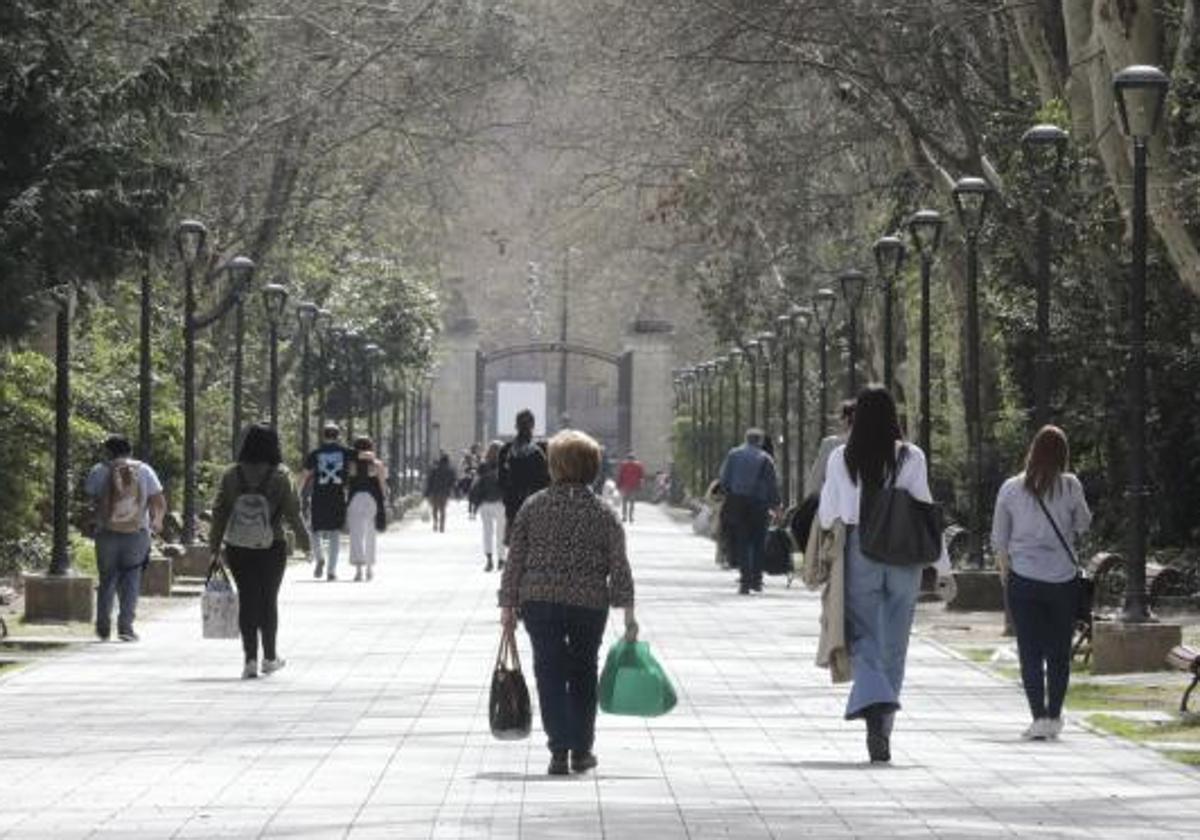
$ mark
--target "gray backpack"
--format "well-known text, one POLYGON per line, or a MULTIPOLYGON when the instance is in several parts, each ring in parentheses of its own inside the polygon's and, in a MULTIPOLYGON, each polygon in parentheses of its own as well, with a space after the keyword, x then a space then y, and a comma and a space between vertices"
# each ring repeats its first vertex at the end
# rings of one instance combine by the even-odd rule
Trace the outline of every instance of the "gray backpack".
POLYGON ((270 504, 264 492, 274 473, 273 469, 269 471, 257 488, 251 489, 246 482, 241 466, 237 466, 239 493, 233 504, 225 529, 224 542, 227 546, 249 549, 266 549, 273 545, 275 538, 270 504))

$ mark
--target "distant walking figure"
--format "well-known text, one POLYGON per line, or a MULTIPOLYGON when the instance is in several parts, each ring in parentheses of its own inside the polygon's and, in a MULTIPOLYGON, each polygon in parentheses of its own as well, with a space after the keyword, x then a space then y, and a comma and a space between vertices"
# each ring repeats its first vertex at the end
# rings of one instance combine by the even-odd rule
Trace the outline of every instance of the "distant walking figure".
POLYGON ((634 615, 634 584, 625 549, 625 534, 613 511, 589 488, 600 466, 600 445, 581 431, 562 431, 550 441, 548 455, 553 484, 528 498, 517 514, 510 537, 508 563, 502 577, 499 595, 502 623, 507 630, 515 627, 518 607, 533 646, 534 665, 541 716, 551 755, 548 774, 558 775, 589 770, 598 764, 593 752, 597 698, 598 656, 610 606, 625 608, 626 639, 636 640, 637 626, 634 615))
POLYGON ((425 495, 432 509, 433 531, 438 532, 444 532, 447 503, 454 490, 457 482, 456 474, 447 453, 442 452, 427 476, 425 495))
POLYGON ((719 483, 724 499, 721 509, 721 529, 727 538, 731 565, 738 566, 740 576, 739 593, 744 594, 761 590, 766 536, 770 512, 781 504, 773 458, 764 450, 764 432, 753 427, 746 432, 744 444, 730 450, 721 466, 719 483))
POLYGON ((119 600, 118 623, 118 639, 131 643, 139 639, 133 628, 140 587, 141 573, 148 560, 151 533, 161 531, 166 504, 160 479, 149 465, 132 458, 132 447, 125 436, 112 435, 104 443, 106 459, 93 467, 85 482, 85 490, 96 502, 96 515, 94 539, 99 580, 95 629, 97 636, 105 642, 111 635, 111 617, 114 595, 119 600))
POLYGON ((325 572, 329 581, 337 580, 337 567, 342 529, 345 525, 347 501, 346 489, 347 467, 356 454, 340 442, 340 429, 336 423, 329 422, 322 428, 322 444, 306 456, 301 487, 302 498, 307 494, 310 499, 310 523, 313 539, 314 578, 321 578, 325 572))
POLYGON ((500 442, 491 442, 482 462, 479 466, 469 492, 469 501, 477 510, 482 523, 483 550, 486 557, 485 572, 493 571, 493 556, 498 562, 502 570, 505 562, 505 541, 506 521, 503 503, 503 493, 499 481, 499 454, 501 447, 500 442))
POLYGON ((354 457, 348 465, 348 495, 347 518, 350 546, 350 562, 356 569, 354 581, 360 581, 373 579, 376 556, 376 532, 384 530, 386 526, 385 506, 387 471, 386 466, 375 454, 373 441, 367 437, 358 437, 354 443, 354 457))
POLYGON ((890 762, 890 739, 895 713, 899 709, 911 626, 923 569, 921 565, 891 565, 869 558, 861 551, 859 525, 868 520, 877 494, 886 485, 907 491, 915 500, 931 502, 925 457, 920 448, 903 440, 894 402, 888 390, 872 385, 859 394, 847 443, 834 449, 829 458, 817 514, 822 528, 830 529, 839 518, 846 527, 845 568, 845 617, 853 684, 846 706, 845 719, 864 719, 867 727, 867 749, 872 762, 890 762))
POLYGON ((633 522, 636 499, 641 490, 645 474, 645 467, 632 451, 620 463, 617 474, 617 488, 621 497, 623 522, 633 522))
POLYGON ((517 513, 527 497, 551 484, 545 444, 533 440, 535 418, 532 412, 526 409, 518 413, 516 420, 516 436, 514 440, 504 445, 499 454, 499 470, 500 484, 503 492, 506 519, 510 535, 512 525, 517 513))
POLYGON ((290 477, 283 465, 278 436, 268 425, 250 426, 244 436, 237 463, 228 468, 222 477, 213 510, 210 534, 210 549, 215 559, 224 545, 225 557, 237 585, 239 600, 239 620, 244 652, 243 678, 258 677, 258 644, 260 633, 263 652, 262 673, 269 674, 283 667, 286 661, 277 655, 278 593, 286 569, 287 545, 282 523, 285 518, 293 529, 298 546, 306 552, 310 547, 308 533, 300 516, 299 499, 290 477))
POLYGON ((1068 471, 1069 447, 1064 431, 1048 424, 1037 432, 1027 452, 1024 471, 1004 482, 997 495, 991 538, 1007 588, 1008 601, 1016 631, 1022 680, 1033 721, 1022 736, 1033 741, 1056 738, 1063 729, 1061 710, 1069 682, 1072 635, 1080 591, 1077 562, 1071 541, 1088 530, 1092 518, 1079 479, 1068 471))

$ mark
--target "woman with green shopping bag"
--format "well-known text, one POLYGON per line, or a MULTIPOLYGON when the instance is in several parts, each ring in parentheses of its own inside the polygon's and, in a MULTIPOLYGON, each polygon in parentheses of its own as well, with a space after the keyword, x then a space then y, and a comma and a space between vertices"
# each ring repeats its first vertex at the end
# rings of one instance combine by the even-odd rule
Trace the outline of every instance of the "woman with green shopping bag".
POLYGON ((627 641, 637 641, 637 626, 634 614, 634 583, 626 554, 624 531, 614 512, 590 490, 601 463, 601 446, 588 435, 569 429, 551 438, 547 453, 552 485, 527 499, 515 517, 509 539, 509 552, 499 592, 502 624, 507 632, 515 627, 518 608, 532 644, 541 717, 551 755, 548 772, 552 775, 585 772, 597 765, 593 749, 597 706, 598 656, 610 606, 623 608, 627 641))

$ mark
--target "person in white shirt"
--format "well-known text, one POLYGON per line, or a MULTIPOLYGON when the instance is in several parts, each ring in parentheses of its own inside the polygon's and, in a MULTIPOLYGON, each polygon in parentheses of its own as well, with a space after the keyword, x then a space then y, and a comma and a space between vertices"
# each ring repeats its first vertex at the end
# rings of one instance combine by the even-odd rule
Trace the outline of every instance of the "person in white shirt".
POLYGON ((1061 710, 1069 682, 1072 637, 1080 590, 1076 560, 1071 541, 1089 528, 1091 516, 1079 478, 1066 471, 1070 452, 1065 432, 1048 424, 1038 431, 1029 447, 1023 472, 1005 481, 997 494, 991 540, 1003 574, 1017 638, 1022 680, 1033 721, 1022 736, 1030 740, 1054 739, 1062 730, 1061 710))
POLYGON ((885 387, 869 386, 859 394, 847 443, 830 453, 817 516, 823 529, 830 529, 839 518, 847 529, 845 557, 845 611, 853 681, 844 718, 866 720, 867 746, 871 762, 890 762, 890 737, 903 683, 908 642, 923 569, 923 565, 889 565, 867 557, 861 552, 858 526, 869 512, 878 491, 886 485, 906 490, 915 500, 931 502, 925 456, 920 448, 903 440, 894 400, 885 387))

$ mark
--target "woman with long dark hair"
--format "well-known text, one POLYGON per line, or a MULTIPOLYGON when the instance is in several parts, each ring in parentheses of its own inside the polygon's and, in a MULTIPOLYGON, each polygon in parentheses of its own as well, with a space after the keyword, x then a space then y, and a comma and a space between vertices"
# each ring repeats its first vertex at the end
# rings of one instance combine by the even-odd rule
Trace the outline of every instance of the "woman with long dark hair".
POLYGON ((386 521, 383 517, 387 475, 386 465, 375 454, 373 440, 364 436, 354 440, 354 457, 348 468, 347 497, 347 521, 350 545, 350 562, 356 569, 354 581, 361 582, 365 574, 367 581, 372 580, 376 556, 376 532, 386 526, 386 521))
POLYGON ((284 518, 290 524, 299 547, 306 552, 309 548, 309 535, 301 516, 298 496, 290 476, 284 467, 277 433, 267 425, 259 424, 250 427, 245 433, 236 463, 227 469, 220 481, 218 495, 213 507, 210 535, 210 549, 215 559, 224 546, 224 557, 237 585, 239 600, 239 621, 244 653, 243 679, 258 677, 258 643, 260 634, 263 651, 262 674, 269 674, 283 667, 286 661, 277 655, 278 594, 286 567, 287 543, 283 528, 284 518))
POLYGON ((830 454, 817 515, 823 528, 830 529, 838 519, 846 526, 845 576, 845 618, 853 681, 844 718, 866 720, 868 753, 872 762, 890 762, 890 739, 895 713, 899 709, 909 636, 923 568, 920 564, 892 565, 869 558, 861 551, 858 525, 868 518, 878 493, 885 485, 903 489, 918 501, 931 502, 925 456, 920 448, 903 440, 893 396, 882 386, 869 386, 858 394, 848 441, 830 454))
POLYGON ((1023 472, 1007 480, 997 494, 991 542, 1005 579, 1008 601, 1016 631, 1022 680, 1033 721, 1022 736, 1033 741, 1056 738, 1063 728, 1061 710, 1069 681, 1072 633, 1080 591, 1073 539, 1087 530, 1092 518, 1078 477, 1066 471, 1069 463, 1069 445, 1064 431, 1048 424, 1038 431, 1028 449, 1023 472))

